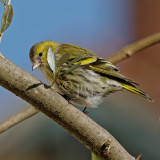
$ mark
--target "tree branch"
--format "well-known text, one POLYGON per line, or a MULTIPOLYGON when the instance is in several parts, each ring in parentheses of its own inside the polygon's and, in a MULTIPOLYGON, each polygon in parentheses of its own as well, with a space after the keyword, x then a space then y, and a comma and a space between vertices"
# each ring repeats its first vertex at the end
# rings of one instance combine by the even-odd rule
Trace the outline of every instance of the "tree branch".
POLYGON ((86 115, 74 106, 70 104, 53 89, 47 87, 38 80, 22 69, 14 64, 6 58, 0 57, 0 85, 12 92, 26 101, 32 105, 37 109, 40 110, 67 130, 80 141, 89 149, 97 155, 102 159, 136 160, 130 155, 107 131, 97 124, 86 115))
POLYGON ((147 37, 136 42, 128 46, 116 53, 110 57, 106 59, 108 61, 114 64, 115 64, 129 57, 134 55, 136 53, 142 50, 151 46, 160 42, 160 32, 156 33, 147 37))
POLYGON ((38 110, 32 106, 30 106, 28 107, 22 111, 13 116, 6 120, 0 123, 0 133, 4 132, 5 131, 15 125, 32 116, 36 114, 36 112, 37 114, 39 110, 38 110))

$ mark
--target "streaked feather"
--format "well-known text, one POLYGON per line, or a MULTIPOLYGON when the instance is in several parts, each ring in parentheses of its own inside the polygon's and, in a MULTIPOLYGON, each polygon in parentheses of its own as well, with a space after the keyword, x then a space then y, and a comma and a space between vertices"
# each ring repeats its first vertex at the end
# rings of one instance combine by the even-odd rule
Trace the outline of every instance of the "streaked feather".
POLYGON ((125 82, 130 83, 131 86, 133 84, 131 83, 138 85, 137 83, 128 78, 124 76, 118 72, 114 70, 109 70, 101 68, 100 69, 97 65, 96 67, 92 65, 89 65, 92 70, 102 75, 102 76, 106 76, 107 78, 107 76, 111 78, 114 78, 112 79, 119 81, 117 80, 127 81, 125 82))

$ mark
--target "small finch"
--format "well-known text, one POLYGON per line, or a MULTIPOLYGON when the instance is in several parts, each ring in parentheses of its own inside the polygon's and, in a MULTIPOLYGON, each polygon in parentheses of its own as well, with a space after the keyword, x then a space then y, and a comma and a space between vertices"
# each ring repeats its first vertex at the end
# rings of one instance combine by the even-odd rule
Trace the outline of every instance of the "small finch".
POLYGON ((98 106, 108 94, 118 91, 122 90, 126 90, 141 96, 151 101, 152 100, 147 94, 140 90, 136 88, 137 83, 126 77, 121 74, 120 73, 117 67, 116 67, 111 63, 99 57, 95 54, 89 50, 81 47, 70 44, 63 44, 51 41, 42 41, 32 46, 30 50, 30 59, 33 65, 32 70, 39 68, 41 72, 42 72, 49 83, 54 85, 54 88, 63 96, 69 99, 71 103, 74 103, 85 107, 84 112, 85 112, 86 107, 92 107, 94 108, 98 106))

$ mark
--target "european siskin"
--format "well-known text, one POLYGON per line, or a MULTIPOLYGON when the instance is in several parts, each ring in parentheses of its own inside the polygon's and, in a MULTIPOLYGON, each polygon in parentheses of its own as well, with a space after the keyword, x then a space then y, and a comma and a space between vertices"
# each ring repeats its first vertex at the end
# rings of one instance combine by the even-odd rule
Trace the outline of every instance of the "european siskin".
POLYGON ((130 79, 124 76, 119 72, 118 68, 109 62, 99 57, 89 50, 87 49, 70 44, 63 44, 51 41, 44 41, 34 44, 30 50, 30 59, 33 65, 32 69, 39 68, 49 83, 54 84, 54 88, 62 95, 69 99, 71 103, 77 104, 81 106, 90 107, 96 107, 102 102, 104 97, 111 93, 122 90, 126 90, 132 92, 141 96, 151 101, 152 99, 146 94, 135 87, 136 83, 130 79))

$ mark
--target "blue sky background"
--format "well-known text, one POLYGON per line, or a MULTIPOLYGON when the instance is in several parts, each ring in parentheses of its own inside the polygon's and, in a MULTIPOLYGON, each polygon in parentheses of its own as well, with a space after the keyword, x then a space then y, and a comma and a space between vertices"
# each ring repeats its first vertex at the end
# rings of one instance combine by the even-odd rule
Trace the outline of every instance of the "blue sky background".
MULTIPOLYGON (((132 22, 134 22, 134 18, 132 15, 132 8, 133 4, 128 1, 124 0, 125 4, 121 2, 113 0, 101 0, 101 4, 98 0, 83 0, 79 1, 71 0, 67 1, 63 0, 54 0, 40 1, 36 0, 32 1, 22 1, 11 1, 14 9, 14 15, 12 23, 9 29, 5 32, 0 48, 3 53, 14 62, 24 68, 28 69, 30 64, 28 54, 30 47, 35 43, 42 40, 52 40, 65 43, 71 43, 89 48, 94 51, 98 52, 97 46, 106 44, 107 47, 112 34, 113 35, 128 37, 129 34, 132 38, 132 22), (25 57, 25 63, 23 62, 25 57)), ((3 12, 3 6, 1 3, 0 14, 1 16, 3 12)), ((105 55, 106 57, 109 55, 105 55)))

